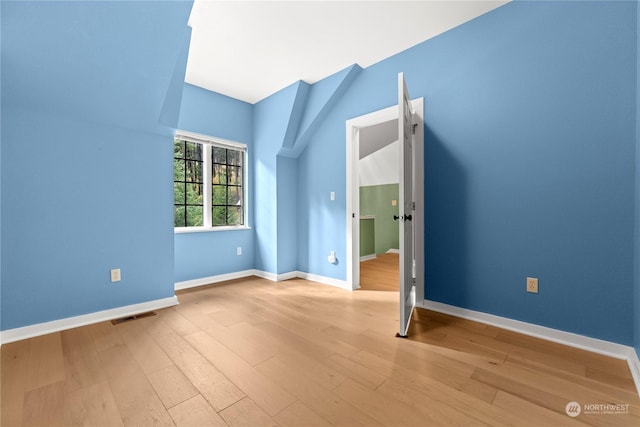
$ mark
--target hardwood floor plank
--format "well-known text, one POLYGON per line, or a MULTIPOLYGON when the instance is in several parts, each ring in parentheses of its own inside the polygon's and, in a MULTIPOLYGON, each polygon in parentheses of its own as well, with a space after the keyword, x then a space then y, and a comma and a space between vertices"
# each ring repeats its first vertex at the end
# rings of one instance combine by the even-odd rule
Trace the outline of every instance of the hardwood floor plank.
POLYGON ((28 391, 24 397, 24 418, 22 424, 25 427, 35 427, 46 426, 51 427, 64 426, 64 382, 58 382, 28 391))
POLYGON ((167 309, 158 311, 158 315, 160 319, 164 322, 173 330, 179 335, 186 335, 197 332, 201 329, 187 319, 178 311, 173 307, 167 309))
POLYGON ((150 382, 160 398, 166 409, 168 409, 195 396, 199 395, 198 391, 176 366, 172 364, 171 366, 165 368, 147 375, 150 382))
POLYGON ((535 420, 528 419, 528 414, 516 413, 512 411, 504 411, 487 402, 472 398, 465 393, 439 386, 433 387, 429 382, 425 383, 418 380, 406 385, 393 380, 385 383, 379 388, 380 392, 394 396, 414 406, 417 411, 424 413, 426 418, 430 419, 434 417, 449 425, 479 425, 502 426, 517 426, 526 425, 538 426, 535 420), (430 405, 423 405, 425 401, 430 402, 430 405))
POLYGON ((214 409, 218 412, 227 407, 244 398, 245 394, 235 385, 221 373, 203 356, 181 337, 174 332, 164 335, 158 344, 162 347, 176 365, 198 390, 214 409))
POLYGON ((107 377, 102 366, 94 345, 93 339, 87 327, 83 327, 61 332, 64 357, 65 375, 65 392, 68 393, 106 381, 107 377))
POLYGON ((2 345, 1 349, 1 369, 0 394, 2 410, 0 422, 1 426, 18 426, 22 425, 23 416, 24 394, 26 389, 28 360, 31 347, 29 340, 16 342, 2 345))
POLYGON ((227 425, 224 421, 200 394, 199 394, 169 409, 169 412, 173 419, 177 427, 193 427, 197 426, 226 427, 227 425))
POLYGON ((381 424, 391 427, 399 426, 420 426, 424 425, 426 420, 410 406, 388 394, 384 395, 368 389, 352 380, 348 379, 335 390, 337 395, 341 397, 356 407, 358 407, 381 424))
POLYGON ((328 366, 364 386, 372 390, 376 388, 386 380, 388 376, 381 375, 374 371, 346 357, 336 354, 328 358, 324 363, 328 366))
POLYGON ((109 377, 109 384, 122 419, 123 425, 128 426, 150 425, 165 426, 174 426, 172 420, 147 378, 125 345, 104 350, 98 354, 109 377))
MULTIPOLYGON (((144 373, 152 373, 173 365, 172 361, 148 334, 139 326, 122 331, 119 331, 123 341, 139 365, 142 369, 144 373)), ((131 323, 132 326, 136 325, 135 321, 131 323)))
POLYGON ((508 363, 526 368, 538 372, 542 375, 555 377, 564 379, 590 389, 596 389, 605 394, 618 401, 633 401, 637 398, 637 393, 635 389, 629 390, 611 385, 608 378, 606 382, 602 382, 595 378, 590 378, 589 374, 584 376, 565 371, 554 366, 520 359, 509 356, 507 360, 508 363))
POLYGON ((319 361, 314 358, 310 358, 293 347, 275 341, 266 336, 252 325, 245 323, 233 325, 233 329, 263 346, 268 347, 275 357, 284 362, 288 365, 295 368, 298 372, 303 372, 328 390, 331 390, 344 381, 346 377, 338 372, 319 361))
POLYGON ((498 389, 486 384, 470 378, 472 371, 467 374, 455 374, 453 370, 434 368, 427 364, 412 368, 403 366, 393 361, 386 360, 368 352, 362 351, 352 358, 353 360, 367 368, 400 382, 409 384, 414 381, 419 381, 424 382, 433 381, 435 385, 439 384, 466 394, 474 398, 487 402, 492 402, 498 389))
MULTIPOLYGON (((585 376, 588 378, 596 381, 625 391, 629 393, 636 393, 635 386, 633 379, 630 375, 629 366, 625 366, 625 372, 621 373, 621 370, 617 370, 609 371, 602 368, 596 368, 589 366, 586 367, 585 376)), ((620 361, 625 365, 627 365, 627 361, 620 361)))
POLYGON ((124 344, 120 336, 116 331, 114 326, 109 322, 99 322, 99 323, 88 325, 89 333, 92 335, 96 351, 99 352, 118 346, 120 346, 124 344))
POLYGON ((242 322, 246 320, 246 315, 238 312, 227 309, 223 309, 209 314, 210 317, 219 323, 224 326, 230 326, 234 324, 242 322))
MULTIPOLYGON (((552 378, 529 372, 511 370, 507 372, 503 371, 489 371, 485 369, 477 369, 472 378, 490 385, 539 407, 544 408, 562 415, 566 415, 565 409, 567 404, 572 401, 597 404, 608 403, 602 396, 598 396, 596 390, 581 390, 579 386, 561 381, 556 381, 552 378)), ((588 416, 580 415, 579 420, 595 426, 626 425, 640 425, 640 420, 637 409, 631 404, 631 414, 612 416, 588 416)), ((627 404, 627 402, 615 402, 627 404)))
MULTIPOLYGON (((435 379, 454 388, 472 393, 477 397, 490 401, 497 390, 484 384, 469 379, 477 363, 483 365, 488 362, 486 358, 478 356, 464 359, 475 363, 466 363, 450 358, 441 357, 439 351, 431 352, 434 348, 430 346, 420 348, 419 343, 402 340, 392 337, 369 333, 359 334, 333 328, 333 333, 358 343, 365 350, 351 358, 362 364, 368 364, 369 368, 377 368, 383 370, 378 372, 384 375, 386 370, 391 371, 397 370, 401 372, 414 371, 426 377, 435 379)), ((447 353, 452 351, 447 349, 447 353)))
POLYGON ((298 401, 282 411, 273 418, 280 425, 284 427, 299 427, 303 425, 306 427, 330 427, 333 425, 314 412, 302 402, 298 401))
MULTIPOLYGON (((504 365, 485 368, 482 369, 493 374, 508 378, 513 382, 553 393, 563 397, 565 403, 572 400, 575 394, 579 394, 583 400, 595 403, 603 403, 611 398, 599 388, 589 387, 591 386, 574 381, 570 378, 563 378, 559 376, 544 375, 540 370, 512 363, 508 360, 504 365)), ((636 397, 632 402, 619 402, 622 403, 631 403, 631 413, 640 415, 640 403, 636 397)), ((476 369, 474 376, 479 372, 476 369)))
POLYGON ((123 426, 122 419, 113 396, 108 382, 104 381, 87 387, 76 390, 66 395, 65 403, 64 426, 79 426, 114 427, 123 426))
POLYGON ((53 333, 33 338, 30 340, 31 348, 28 361, 27 370, 27 379, 26 390, 33 390, 51 384, 65 380, 65 370, 63 353, 61 337, 60 333, 53 333))
POLYGON ((375 259, 360 262, 360 290, 395 292, 399 291, 399 254, 393 253, 387 253, 383 254, 378 254, 375 259))
POLYGON ((329 391, 313 380, 313 378, 295 367, 285 363, 274 357, 256 367, 259 371, 279 384, 291 394, 295 396, 317 414, 324 419, 337 426, 379 426, 378 422, 355 406, 336 395, 333 391, 329 391))
POLYGON ((568 417, 566 414, 560 414, 534 404, 509 393, 499 390, 493 404, 498 408, 518 414, 526 414, 526 419, 533 420, 540 426, 584 426, 588 425, 575 418, 568 417))
POLYGON ((245 362, 224 346, 216 341, 204 332, 199 332, 185 337, 185 339, 227 377, 255 403, 259 405, 268 415, 273 416, 293 403, 296 399, 272 381, 263 375, 252 366, 245 362))
POLYGON ((257 426, 266 427, 278 427, 278 424, 266 413, 249 398, 245 398, 219 413, 227 424, 232 427, 253 427, 257 426))
POLYGON ((188 319, 199 326, 200 329, 219 342, 224 345, 244 360, 251 365, 255 365, 268 359, 274 355, 263 347, 252 342, 237 334, 228 328, 218 323, 205 313, 195 309, 186 309, 180 312, 188 319))

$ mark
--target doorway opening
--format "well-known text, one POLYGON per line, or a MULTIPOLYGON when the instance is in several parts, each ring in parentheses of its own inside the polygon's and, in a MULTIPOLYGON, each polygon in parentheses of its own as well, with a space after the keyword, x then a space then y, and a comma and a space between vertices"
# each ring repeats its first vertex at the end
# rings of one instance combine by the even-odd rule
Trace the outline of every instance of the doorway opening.
MULTIPOLYGON (((361 212, 360 204, 361 160, 370 157, 371 163, 381 160, 371 156, 380 151, 389 156, 394 149, 392 144, 398 140, 398 105, 390 107, 351 119, 346 122, 347 177, 347 282, 353 290, 360 289, 362 272, 360 263, 361 256, 366 257, 361 248, 361 232, 371 232, 377 218, 371 218, 367 212, 361 212), (365 151, 361 156, 360 150, 365 151), (374 223, 367 223, 372 219, 374 223)), ((413 222, 415 233, 415 278, 416 300, 421 302, 424 298, 424 143, 424 126, 416 126, 416 141, 414 155, 414 183, 415 217, 413 222)), ((424 104, 423 97, 410 101, 420 123, 424 122, 424 104)), ((402 247, 398 247, 397 251, 391 251, 384 263, 394 263, 397 269, 398 264, 397 259, 402 247)), ((386 176, 392 172, 382 168, 376 171, 373 167, 374 173, 386 176)), ((394 282, 397 290, 398 275, 396 269, 394 282)), ((399 163, 398 154, 394 154, 395 163, 399 163)), ((394 198, 387 200, 391 208, 394 198)), ((364 182, 376 182, 368 180, 372 177, 367 177, 364 182)), ((371 251, 371 242, 362 242, 369 245, 371 251)))
POLYGON ((398 121, 396 119, 361 128, 359 134, 358 178, 360 215, 359 222, 360 289, 374 291, 399 291, 399 241, 400 233, 398 220, 399 216, 399 186, 400 180, 399 157, 398 121))

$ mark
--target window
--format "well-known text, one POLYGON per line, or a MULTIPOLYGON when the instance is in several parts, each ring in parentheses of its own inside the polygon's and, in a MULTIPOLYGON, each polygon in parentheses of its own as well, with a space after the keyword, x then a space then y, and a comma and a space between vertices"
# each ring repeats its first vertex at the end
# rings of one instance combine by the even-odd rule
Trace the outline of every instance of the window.
POLYGON ((174 141, 174 228, 191 227, 237 227, 245 224, 245 159, 246 149, 245 145, 185 132, 177 131, 174 141))

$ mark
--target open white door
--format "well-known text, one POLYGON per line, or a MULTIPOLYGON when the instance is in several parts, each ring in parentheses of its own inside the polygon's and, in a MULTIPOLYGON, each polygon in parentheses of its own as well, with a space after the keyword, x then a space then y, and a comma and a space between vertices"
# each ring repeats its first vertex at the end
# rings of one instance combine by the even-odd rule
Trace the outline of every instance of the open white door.
POLYGON ((406 337, 409 324, 416 301, 415 284, 415 251, 413 221, 415 214, 415 204, 413 188, 414 177, 413 168, 413 153, 414 149, 413 132, 414 128, 413 123, 414 113, 405 81, 403 73, 399 73, 398 78, 399 137, 400 155, 399 212, 400 278, 400 312, 399 331, 396 336, 406 337))

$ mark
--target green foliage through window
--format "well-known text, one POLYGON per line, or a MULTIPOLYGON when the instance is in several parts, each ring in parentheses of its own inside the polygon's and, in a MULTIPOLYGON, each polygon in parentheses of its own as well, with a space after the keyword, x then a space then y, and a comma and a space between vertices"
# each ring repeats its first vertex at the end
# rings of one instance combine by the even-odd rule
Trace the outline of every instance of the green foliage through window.
POLYGON ((242 186, 242 169, 243 153, 238 151, 223 148, 213 147, 212 152, 212 223, 214 226, 225 225, 241 225, 244 223, 242 215, 243 187, 242 186))
POLYGON ((244 225, 244 151, 214 146, 208 146, 175 138, 174 143, 174 227, 217 226, 231 226, 244 225), (210 168, 211 186, 211 201, 206 200, 205 180, 209 170, 204 168, 210 168), (210 225, 206 214, 204 209, 210 209, 210 225))

